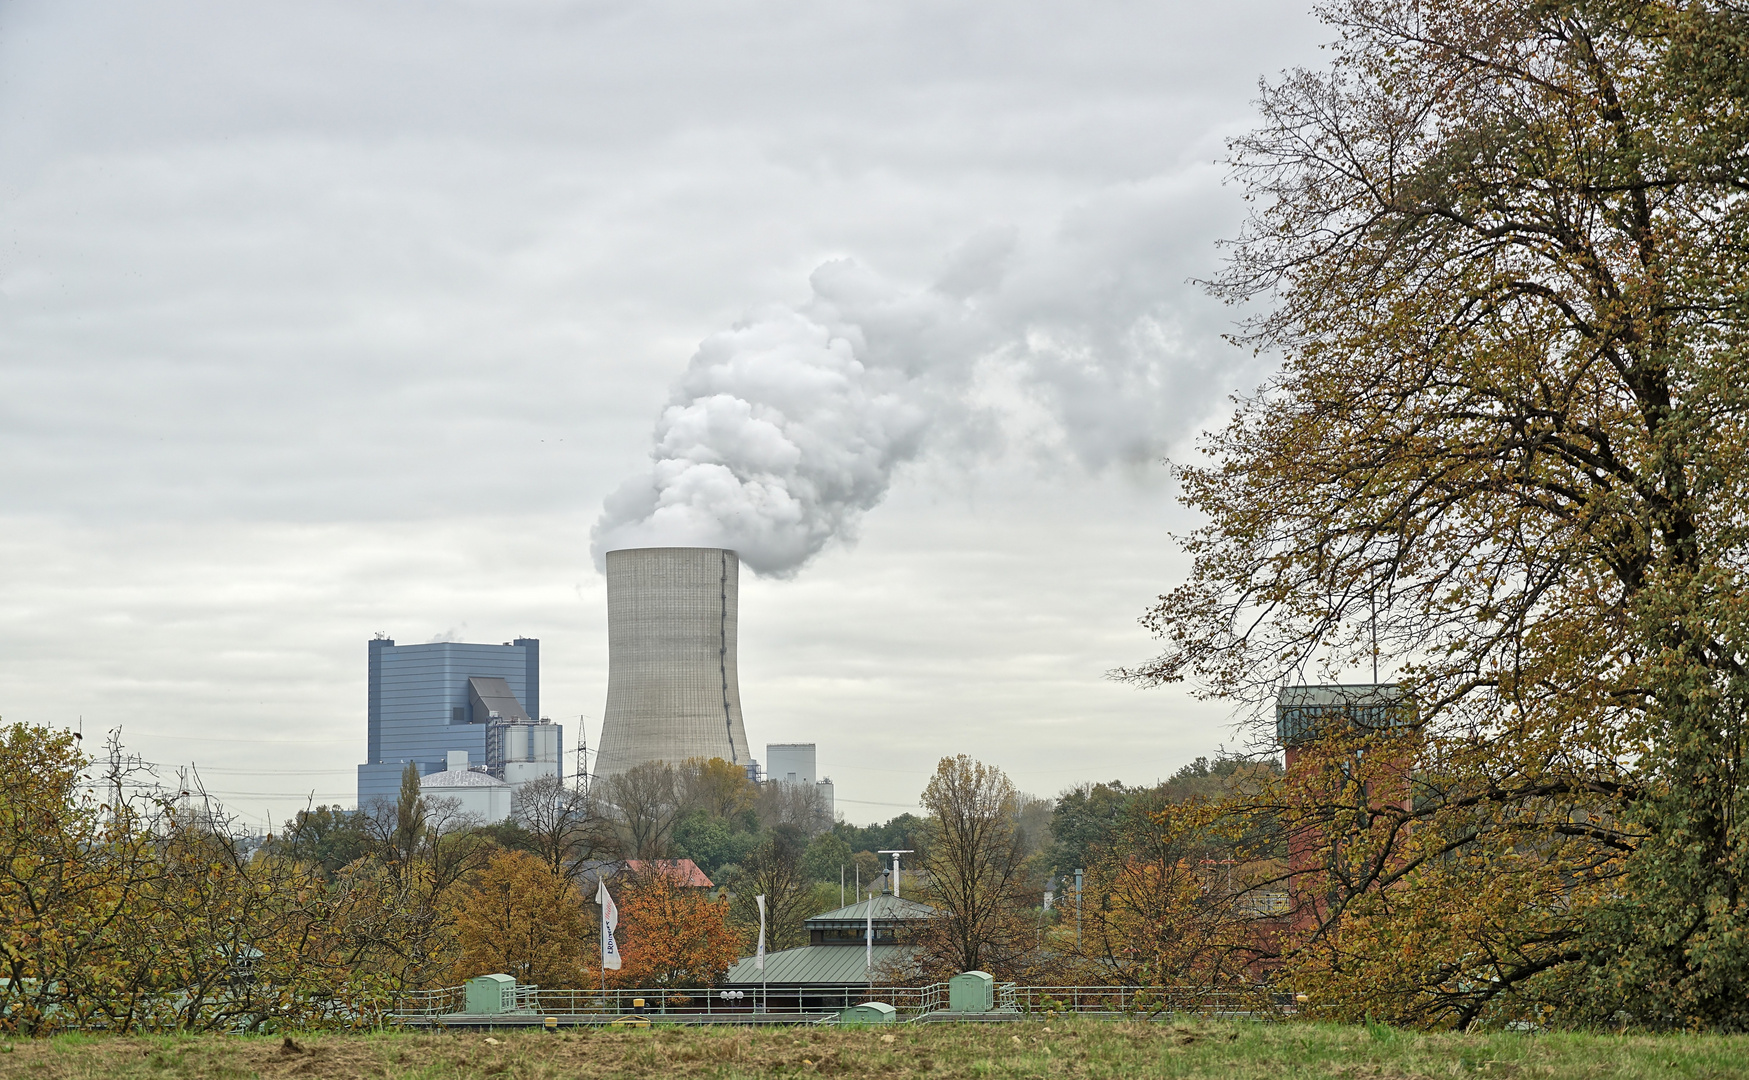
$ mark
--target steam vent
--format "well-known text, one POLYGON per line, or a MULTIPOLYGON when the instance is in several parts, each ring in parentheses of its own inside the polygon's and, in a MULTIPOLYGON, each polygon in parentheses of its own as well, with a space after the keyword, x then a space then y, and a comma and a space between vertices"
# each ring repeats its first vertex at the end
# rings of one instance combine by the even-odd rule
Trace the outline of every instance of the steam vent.
POLYGON ((605 555, 609 630, 609 686, 596 775, 611 776, 653 759, 677 763, 692 757, 718 757, 746 767, 750 758, 738 690, 736 637, 739 559, 734 551, 712 548, 641 548, 610 551, 605 555))

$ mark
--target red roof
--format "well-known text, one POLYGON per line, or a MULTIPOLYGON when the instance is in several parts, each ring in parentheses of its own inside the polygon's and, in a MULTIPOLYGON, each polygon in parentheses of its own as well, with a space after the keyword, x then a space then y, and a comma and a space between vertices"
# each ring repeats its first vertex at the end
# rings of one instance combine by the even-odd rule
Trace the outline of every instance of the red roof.
POLYGON ((675 884, 683 887, 706 888, 714 887, 713 883, 691 859, 664 860, 626 860, 625 867, 636 874, 651 871, 661 873, 675 884))

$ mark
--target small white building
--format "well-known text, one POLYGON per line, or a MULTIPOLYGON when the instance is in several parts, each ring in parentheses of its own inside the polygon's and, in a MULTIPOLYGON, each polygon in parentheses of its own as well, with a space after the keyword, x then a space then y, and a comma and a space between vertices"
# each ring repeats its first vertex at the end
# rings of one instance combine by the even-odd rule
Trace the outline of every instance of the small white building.
POLYGON ((511 815, 514 786, 485 772, 468 768, 468 751, 448 751, 446 771, 425 775, 420 781, 422 794, 432 798, 452 799, 457 801, 462 812, 489 824, 508 820, 511 815))

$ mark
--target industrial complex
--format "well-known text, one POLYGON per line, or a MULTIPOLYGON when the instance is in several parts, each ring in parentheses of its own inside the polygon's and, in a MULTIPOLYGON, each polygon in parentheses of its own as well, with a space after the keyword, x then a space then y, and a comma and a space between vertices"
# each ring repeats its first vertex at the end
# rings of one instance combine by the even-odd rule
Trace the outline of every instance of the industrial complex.
POLYGON ((539 776, 562 777, 563 727, 540 717, 540 655, 538 638, 519 638, 501 645, 442 642, 398 646, 392 638, 378 637, 368 642, 367 709, 367 759, 356 771, 359 807, 396 797, 406 765, 414 764, 424 789, 460 797, 466 810, 490 821, 508 817, 511 792, 522 784, 539 776))
MULTIPOLYGON (((749 778, 812 788, 830 819, 835 803, 832 781, 817 775, 814 743, 769 743, 765 771, 751 754, 742 716, 737 669, 738 555, 728 549, 664 547, 614 550, 606 554, 609 645, 607 702, 593 776, 614 776, 645 762, 720 758, 747 769, 749 778)), ((381 635, 368 642, 367 759, 356 771, 359 807, 396 798, 406 766, 413 764, 427 793, 455 799, 468 814, 490 821, 508 818, 515 789, 538 776, 562 777, 563 728, 540 716, 540 642, 523 637, 499 645, 448 642, 402 645, 381 635)))

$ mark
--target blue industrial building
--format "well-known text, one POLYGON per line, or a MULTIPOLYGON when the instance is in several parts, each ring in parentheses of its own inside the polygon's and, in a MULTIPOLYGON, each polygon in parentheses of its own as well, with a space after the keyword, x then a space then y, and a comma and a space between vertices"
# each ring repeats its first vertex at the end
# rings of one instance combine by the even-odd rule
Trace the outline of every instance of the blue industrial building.
MULTIPOLYGON (((503 645, 444 642, 398 646, 391 638, 378 638, 368 642, 367 762, 357 768, 359 807, 384 799, 396 798, 406 763, 413 762, 422 776, 445 771, 450 751, 467 751, 469 767, 503 766, 488 759, 488 733, 500 722, 524 724, 540 721, 539 639, 520 638, 503 645)), ((553 747, 563 747, 561 728, 553 747)))

